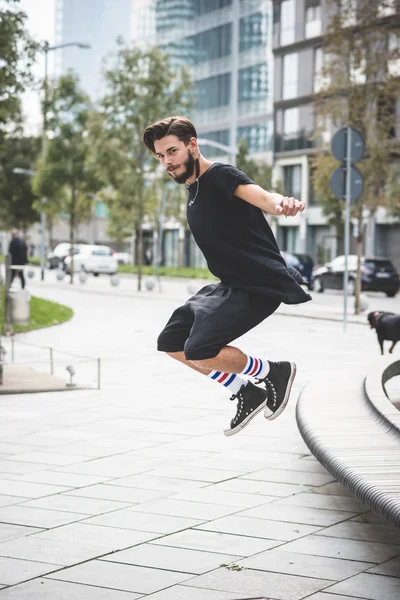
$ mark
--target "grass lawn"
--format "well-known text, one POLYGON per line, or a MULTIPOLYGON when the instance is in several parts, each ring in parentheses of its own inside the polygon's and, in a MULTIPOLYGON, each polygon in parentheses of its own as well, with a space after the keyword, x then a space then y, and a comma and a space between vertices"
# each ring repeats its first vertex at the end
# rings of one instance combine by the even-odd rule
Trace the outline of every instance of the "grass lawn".
POLYGON ((52 302, 33 296, 32 295, 30 305, 30 324, 25 326, 19 325, 13 325, 12 328, 15 333, 23 332, 56 325, 62 323, 71 319, 73 315, 73 310, 69 307, 52 302))
MULTIPOLYGON (((183 267, 160 267, 159 271, 161 276, 176 277, 180 277, 194 279, 209 279, 216 280, 216 278, 211 274, 209 270, 205 268, 183 267)), ((137 267, 130 265, 119 265, 118 269, 119 273, 137 273, 137 267)), ((156 275, 157 271, 156 267, 150 266, 143 266, 142 269, 144 275, 156 275)))

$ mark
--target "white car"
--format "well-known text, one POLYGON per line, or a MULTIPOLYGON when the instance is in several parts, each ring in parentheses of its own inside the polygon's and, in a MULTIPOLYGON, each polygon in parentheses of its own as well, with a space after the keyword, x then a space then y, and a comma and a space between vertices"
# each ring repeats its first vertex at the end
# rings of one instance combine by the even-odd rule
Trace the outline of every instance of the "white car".
MULTIPOLYGON (((96 277, 100 274, 107 274, 111 275, 117 273, 118 269, 118 262, 111 248, 107 246, 93 245, 81 245, 79 253, 73 256, 74 273, 82 270, 88 273, 93 273, 96 277)), ((66 256, 64 263, 64 267, 67 273, 71 273, 71 256, 66 256)))
POLYGON ((125 265, 132 264, 132 256, 130 253, 126 252, 118 252, 116 253, 115 254, 116 259, 117 257, 118 264, 123 264, 125 265))
MULTIPOLYGON (((64 261, 66 257, 70 252, 70 247, 71 247, 70 243, 62 242, 57 245, 52 252, 47 253, 47 265, 50 270, 55 268, 62 267, 64 261)), ((80 246, 79 244, 74 245, 74 254, 77 254, 79 252, 80 246)))

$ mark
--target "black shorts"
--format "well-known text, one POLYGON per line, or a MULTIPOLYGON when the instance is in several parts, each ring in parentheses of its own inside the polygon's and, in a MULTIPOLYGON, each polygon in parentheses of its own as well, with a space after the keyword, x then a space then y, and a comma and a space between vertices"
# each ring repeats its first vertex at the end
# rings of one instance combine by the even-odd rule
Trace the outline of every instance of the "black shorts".
POLYGON ((170 319, 158 338, 157 347, 159 351, 168 352, 184 352, 187 360, 203 360, 215 357, 221 349, 250 330, 276 311, 281 302, 273 302, 269 304, 264 297, 252 294, 242 289, 219 283, 205 286, 182 306, 175 310, 170 319))

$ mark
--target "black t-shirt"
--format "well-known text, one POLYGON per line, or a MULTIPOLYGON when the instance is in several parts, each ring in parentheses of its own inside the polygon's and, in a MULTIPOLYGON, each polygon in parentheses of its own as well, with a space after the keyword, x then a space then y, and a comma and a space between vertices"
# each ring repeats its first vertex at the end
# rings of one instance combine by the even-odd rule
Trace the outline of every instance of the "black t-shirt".
POLYGON ((262 295, 274 301, 280 301, 290 305, 305 302, 312 299, 295 280, 288 270, 285 262, 279 251, 275 238, 262 210, 234 195, 237 185, 254 183, 250 178, 233 166, 214 162, 189 189, 187 212, 188 223, 197 244, 205 256, 210 271, 224 283, 262 295))

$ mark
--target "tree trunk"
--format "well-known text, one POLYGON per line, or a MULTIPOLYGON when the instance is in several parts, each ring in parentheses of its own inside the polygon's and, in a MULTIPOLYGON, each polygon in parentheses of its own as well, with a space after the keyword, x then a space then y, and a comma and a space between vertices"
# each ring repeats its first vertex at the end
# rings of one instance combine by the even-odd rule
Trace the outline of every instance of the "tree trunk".
POLYGON ((358 216, 358 225, 357 248, 357 273, 356 280, 355 303, 355 313, 356 315, 360 314, 360 305, 361 283, 361 259, 363 252, 363 223, 362 208, 361 206, 358 216))
POLYGON ((138 291, 141 291, 142 274, 143 254, 143 234, 142 225, 143 219, 142 206, 140 206, 138 218, 137 223, 138 238, 137 249, 137 256, 138 278, 138 291))
POLYGON ((70 222, 70 255, 71 259, 70 266, 70 284, 73 284, 74 272, 74 267, 73 258, 74 254, 73 250, 74 246, 75 221, 76 199, 76 192, 75 187, 76 186, 72 185, 71 194, 71 199, 70 222))
POLYGON ((47 221, 49 240, 49 245, 51 251, 54 247, 53 234, 53 225, 54 225, 52 217, 47 216, 47 221))

